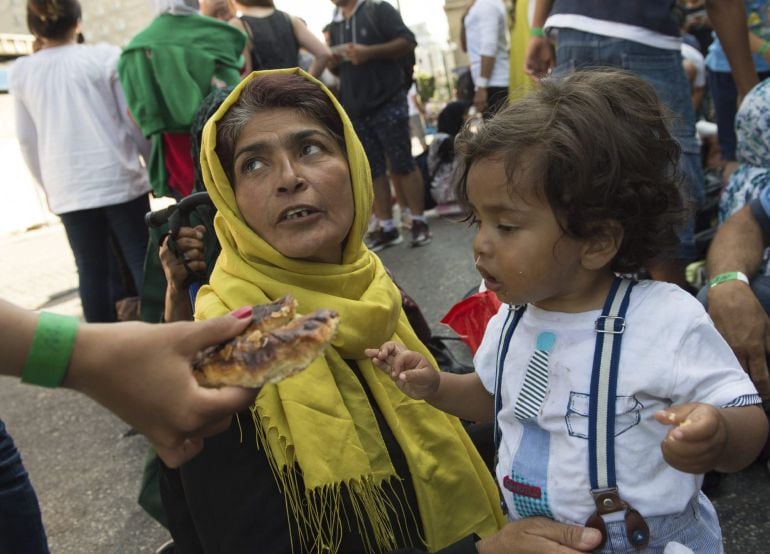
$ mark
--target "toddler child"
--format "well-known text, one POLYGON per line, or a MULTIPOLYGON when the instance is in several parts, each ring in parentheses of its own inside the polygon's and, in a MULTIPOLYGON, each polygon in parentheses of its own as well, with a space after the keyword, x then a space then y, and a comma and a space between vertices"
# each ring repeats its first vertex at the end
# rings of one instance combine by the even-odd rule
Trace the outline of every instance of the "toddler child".
POLYGON ((714 507, 699 490, 704 471, 739 471, 755 458, 768 431, 756 390, 696 299, 672 284, 649 281, 635 283, 618 275, 635 272, 656 257, 673 251, 677 244, 676 230, 685 210, 678 189, 678 146, 667 126, 668 116, 651 86, 623 71, 595 70, 575 73, 562 80, 546 80, 536 92, 504 109, 474 134, 466 131, 458 137, 457 149, 464 162, 457 193, 477 231, 473 244, 476 266, 485 283, 505 304, 490 321, 474 361, 476 372, 464 375, 437 372, 424 357, 392 341, 366 352, 408 395, 470 421, 495 421, 498 452, 496 475, 510 519, 540 516, 599 528, 605 538, 604 551, 722 552, 721 534, 714 507))

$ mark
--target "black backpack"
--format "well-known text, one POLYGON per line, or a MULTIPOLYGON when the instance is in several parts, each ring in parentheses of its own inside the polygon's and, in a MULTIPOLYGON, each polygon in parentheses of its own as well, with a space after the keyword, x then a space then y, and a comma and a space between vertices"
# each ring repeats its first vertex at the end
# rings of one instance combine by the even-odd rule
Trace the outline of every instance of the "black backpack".
MULTIPOLYGON (((404 90, 409 90, 414 82, 414 67, 416 63, 416 58, 413 48, 409 53, 395 60, 401 68, 403 77, 403 82, 404 90)), ((385 42, 385 37, 378 25, 375 13, 376 4, 382 0, 365 0, 359 9, 363 11, 365 15, 371 24, 372 28, 375 29, 381 41, 385 42)))

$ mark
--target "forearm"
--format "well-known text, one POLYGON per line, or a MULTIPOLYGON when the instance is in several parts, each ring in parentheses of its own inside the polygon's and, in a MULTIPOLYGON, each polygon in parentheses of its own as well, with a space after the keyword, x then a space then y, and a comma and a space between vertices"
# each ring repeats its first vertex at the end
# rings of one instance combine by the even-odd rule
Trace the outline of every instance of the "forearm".
POLYGON ((706 266, 708 274, 712 277, 727 272, 740 271, 751 277, 756 273, 762 260, 764 243, 762 230, 753 215, 750 206, 745 206, 728 219, 719 229, 708 252, 706 266))
POLYGON ((741 470, 754 461, 762 448, 768 435, 768 422, 763 410, 758 405, 743 407, 719 409, 727 428, 727 441, 717 462, 715 469, 724 472, 733 472, 741 470))
POLYGON ((439 387, 431 397, 426 399, 434 407, 468 421, 479 422, 487 422, 492 421, 494 414, 494 403, 493 398, 484 387, 476 373, 464 374, 455 374, 441 371, 440 376, 439 387))
POLYGON ((740 97, 745 96, 751 88, 757 84, 758 80, 747 40, 748 35, 747 18, 743 0, 706 0, 706 6, 709 18, 727 56, 738 91, 740 97))
POLYGON ((485 56, 481 55, 481 61, 480 76, 485 79, 489 79, 491 76, 494 68, 495 62, 495 57, 485 56))
POLYGON ((380 44, 366 45, 369 59, 396 59, 404 56, 414 49, 415 44, 402 37, 398 37, 390 41, 380 44))
POLYGON ((0 364, 0 375, 21 376, 22 369, 26 361, 35 331, 38 316, 35 312, 27 310, 0 299, 0 339, 0 354, 3 360, 0 364))
POLYGON ((543 28, 552 8, 553 0, 536 0, 531 26, 543 28))
POLYGON ((190 301, 188 290, 176 288, 172 285, 168 285, 166 290, 164 310, 164 322, 187 321, 193 321, 193 308, 190 301))

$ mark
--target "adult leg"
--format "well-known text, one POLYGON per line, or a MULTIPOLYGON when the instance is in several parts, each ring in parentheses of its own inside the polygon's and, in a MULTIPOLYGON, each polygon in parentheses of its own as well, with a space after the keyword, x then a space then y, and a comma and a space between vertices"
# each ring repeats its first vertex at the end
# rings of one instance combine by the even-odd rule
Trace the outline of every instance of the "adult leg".
POLYGON ((374 213, 379 221, 380 228, 370 233, 367 245, 371 250, 376 252, 393 245, 399 244, 403 240, 393 218, 392 195, 386 169, 386 163, 382 144, 375 129, 376 121, 370 116, 353 119, 353 125, 365 151, 369 162, 372 179, 374 198, 373 207, 374 213))
POLYGON ((144 221, 145 214, 150 210, 148 195, 144 194, 135 199, 124 203, 105 207, 104 209, 109 226, 118 245, 123 259, 131 274, 136 291, 140 294, 144 276, 144 264, 149 236, 148 229, 144 221))
POLYGON ((372 119, 377 122, 374 128, 380 144, 387 145, 385 153, 390 163, 391 177, 394 183, 394 188, 399 189, 403 195, 412 215, 412 246, 419 246, 430 242, 431 236, 424 215, 424 184, 422 175, 411 153, 411 140, 409 129, 408 108, 405 94, 401 93, 385 104, 372 119))
POLYGON ((111 300, 109 281, 109 228, 105 214, 101 207, 87 210, 81 210, 60 215, 75 259, 79 278, 79 291, 84 315, 86 322, 112 322, 116 320, 115 310, 111 300))
POLYGON ((22 462, 21 457, 3 423, 0 419, 0 552, 29 554, 48 553, 47 541, 38 500, 22 462))

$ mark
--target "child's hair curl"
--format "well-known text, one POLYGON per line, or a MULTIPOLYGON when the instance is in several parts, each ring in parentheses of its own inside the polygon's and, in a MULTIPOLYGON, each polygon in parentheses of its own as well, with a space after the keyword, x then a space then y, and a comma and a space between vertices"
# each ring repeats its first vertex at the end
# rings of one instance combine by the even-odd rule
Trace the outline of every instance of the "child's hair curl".
POLYGON ((547 79, 532 93, 506 107, 474 133, 467 128, 457 137, 456 148, 463 167, 456 185, 458 200, 468 208, 468 172, 472 164, 482 159, 497 158, 503 160, 510 183, 516 170, 526 161, 527 176, 547 200, 565 234, 578 239, 587 239, 607 231, 606 222, 615 222, 623 228, 623 239, 611 266, 613 271, 624 273, 637 271, 652 259, 674 253, 679 243, 677 231, 688 213, 680 190, 684 185, 678 166, 681 149, 667 126, 670 116, 652 87, 634 75, 621 70, 595 69, 576 72, 562 79, 547 79))
POLYGON ((81 18, 82 14, 81 6, 78 0, 27 0, 27 25, 32 35, 38 38, 57 40, 65 39, 77 25, 81 18))

